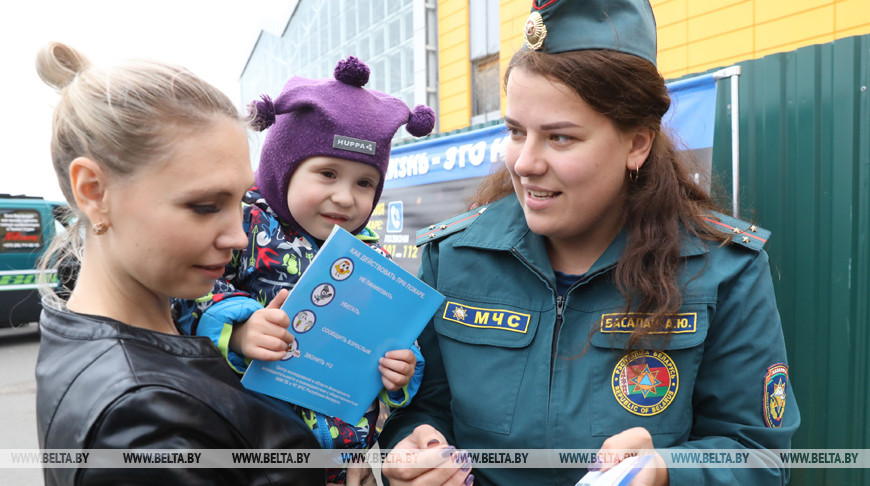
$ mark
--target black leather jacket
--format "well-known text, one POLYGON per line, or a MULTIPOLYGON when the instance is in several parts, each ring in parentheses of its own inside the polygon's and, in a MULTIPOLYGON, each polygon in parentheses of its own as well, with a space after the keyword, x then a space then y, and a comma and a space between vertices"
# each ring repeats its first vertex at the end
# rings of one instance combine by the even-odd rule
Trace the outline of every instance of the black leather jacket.
MULTIPOLYGON (((37 417, 40 448, 49 449, 313 449, 320 447, 309 429, 296 414, 284 412, 270 398, 247 391, 208 338, 162 334, 130 326, 114 320, 52 309, 46 306, 40 319, 41 339, 36 371, 37 385, 37 417)), ((114 469, 96 468, 45 468, 45 485, 96 484, 131 484, 324 485, 325 470, 309 468, 215 468, 171 468, 114 469)))

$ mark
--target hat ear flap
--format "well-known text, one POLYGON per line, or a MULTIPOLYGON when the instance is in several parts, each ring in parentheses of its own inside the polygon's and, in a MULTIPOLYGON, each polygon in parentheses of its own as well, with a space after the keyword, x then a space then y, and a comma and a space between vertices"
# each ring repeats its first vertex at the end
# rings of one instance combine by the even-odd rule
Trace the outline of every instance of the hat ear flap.
POLYGON ((420 137, 428 135, 433 130, 435 123, 435 116, 434 112, 430 107, 423 105, 417 105, 410 113, 406 126, 406 130, 412 135, 416 137, 420 137))

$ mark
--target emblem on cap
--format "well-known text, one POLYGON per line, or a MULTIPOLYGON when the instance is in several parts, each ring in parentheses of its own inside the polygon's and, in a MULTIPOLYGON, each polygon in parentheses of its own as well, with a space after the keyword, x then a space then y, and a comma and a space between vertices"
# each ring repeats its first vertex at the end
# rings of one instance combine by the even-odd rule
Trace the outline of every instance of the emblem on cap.
POLYGON ((534 50, 540 49, 547 35, 547 30, 540 13, 535 11, 530 14, 524 28, 524 32, 525 44, 529 49, 534 50))

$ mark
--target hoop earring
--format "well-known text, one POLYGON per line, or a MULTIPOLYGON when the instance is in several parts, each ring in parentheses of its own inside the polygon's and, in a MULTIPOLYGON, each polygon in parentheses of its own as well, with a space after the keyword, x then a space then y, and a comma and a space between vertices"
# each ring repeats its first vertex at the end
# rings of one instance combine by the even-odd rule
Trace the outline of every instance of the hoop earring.
POLYGON ((635 182, 637 182, 639 175, 639 167, 635 166, 637 167, 633 170, 629 170, 629 177, 630 181, 635 182))
POLYGON ((109 226, 105 223, 101 221, 100 222, 93 224, 92 229, 93 234, 99 236, 105 234, 108 230, 109 226))

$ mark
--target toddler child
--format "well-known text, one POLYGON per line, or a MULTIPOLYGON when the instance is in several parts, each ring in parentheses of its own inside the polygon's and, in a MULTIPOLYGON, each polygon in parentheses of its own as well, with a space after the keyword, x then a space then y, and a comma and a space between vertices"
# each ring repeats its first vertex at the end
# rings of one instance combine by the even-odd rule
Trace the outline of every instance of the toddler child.
MULTIPOLYGON (((267 96, 252 104, 253 124, 259 131, 268 128, 254 185, 247 193, 242 209, 248 242, 246 249, 236 252, 211 294, 196 300, 175 303, 180 325, 187 333, 210 337, 236 372, 243 373, 251 359, 274 360, 282 358, 295 340, 288 330, 289 318, 280 308, 288 292, 282 289, 292 289, 336 224, 354 234, 381 253, 388 256, 377 244, 378 236, 365 226, 382 192, 389 161, 392 137, 403 123, 413 136, 425 136, 434 128, 434 111, 422 105, 410 110, 404 102, 392 96, 365 88, 370 68, 353 56, 339 62, 332 79, 291 78, 274 102, 267 96)), ((379 412, 377 399, 356 425, 293 405, 324 448, 370 449, 376 439, 375 427, 379 412)), ((423 359, 415 345, 412 350, 392 350, 379 360, 384 388, 379 396, 390 407, 406 406, 422 380, 423 359)), ((345 483, 346 470, 328 470, 328 483, 345 483)))

